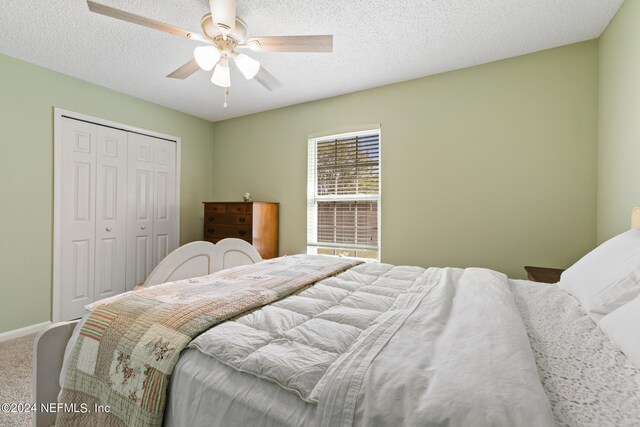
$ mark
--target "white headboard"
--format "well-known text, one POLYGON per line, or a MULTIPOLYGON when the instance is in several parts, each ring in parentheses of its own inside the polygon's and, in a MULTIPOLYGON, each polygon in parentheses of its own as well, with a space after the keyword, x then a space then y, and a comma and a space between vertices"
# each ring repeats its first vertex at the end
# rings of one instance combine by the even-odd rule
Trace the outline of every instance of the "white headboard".
POLYGON ((635 207, 632 209, 631 222, 631 228, 634 229, 640 229, 640 207, 635 207))
POLYGON ((148 276, 143 285, 145 287, 177 280, 207 275, 228 268, 260 262, 262 258, 256 249, 246 241, 234 238, 225 238, 214 244, 207 241, 198 241, 189 243, 178 248, 165 257, 148 276))

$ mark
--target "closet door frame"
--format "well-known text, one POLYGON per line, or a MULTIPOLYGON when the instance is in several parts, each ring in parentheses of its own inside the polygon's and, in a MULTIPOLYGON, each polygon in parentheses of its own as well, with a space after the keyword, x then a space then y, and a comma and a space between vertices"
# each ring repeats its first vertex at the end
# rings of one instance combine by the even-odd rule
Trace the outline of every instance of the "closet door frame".
POLYGON ((176 143, 176 200, 177 210, 176 233, 178 246, 180 241, 180 213, 181 149, 181 138, 116 122, 60 108, 54 106, 54 154, 53 223, 53 250, 52 283, 52 323, 61 321, 62 277, 62 202, 61 198, 62 178, 62 146, 63 142, 62 127, 63 117, 93 124, 145 135, 176 143))

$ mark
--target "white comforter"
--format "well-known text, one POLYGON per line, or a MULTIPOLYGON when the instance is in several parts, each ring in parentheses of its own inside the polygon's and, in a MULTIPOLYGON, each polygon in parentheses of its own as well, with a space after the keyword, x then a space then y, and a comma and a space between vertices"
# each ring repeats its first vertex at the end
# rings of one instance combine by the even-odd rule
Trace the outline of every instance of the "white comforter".
MULTIPOLYGON (((274 304, 213 328, 192 342, 191 347, 237 371, 276 383, 283 389, 295 394, 305 406, 315 405, 315 423, 323 426, 356 425, 406 425, 541 426, 554 425, 549 403, 542 388, 525 329, 515 306, 507 279, 504 275, 485 269, 425 269, 373 263, 361 265, 274 304)), ((225 418, 225 425, 240 425, 243 421, 225 418)), ((179 394, 180 390, 172 388, 170 393, 179 394)), ((300 420, 291 419, 290 424, 298 424, 300 420)))

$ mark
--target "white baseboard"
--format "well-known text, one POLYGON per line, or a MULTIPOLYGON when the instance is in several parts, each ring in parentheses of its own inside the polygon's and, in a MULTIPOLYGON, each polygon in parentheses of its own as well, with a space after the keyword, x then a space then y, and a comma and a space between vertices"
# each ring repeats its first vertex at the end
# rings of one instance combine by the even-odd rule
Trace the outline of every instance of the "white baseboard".
POLYGON ((51 321, 47 321, 41 323, 9 331, 0 333, 0 342, 12 339, 17 338, 36 333, 52 323, 51 321))

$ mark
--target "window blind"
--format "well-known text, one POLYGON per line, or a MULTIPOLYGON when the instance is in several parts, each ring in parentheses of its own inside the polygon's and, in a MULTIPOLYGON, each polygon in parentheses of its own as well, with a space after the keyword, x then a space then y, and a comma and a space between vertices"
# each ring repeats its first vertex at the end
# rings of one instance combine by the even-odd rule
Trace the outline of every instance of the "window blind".
POLYGON ((308 244, 309 252, 372 258, 378 258, 379 248, 380 200, 380 131, 371 131, 309 140, 308 218, 308 244))

